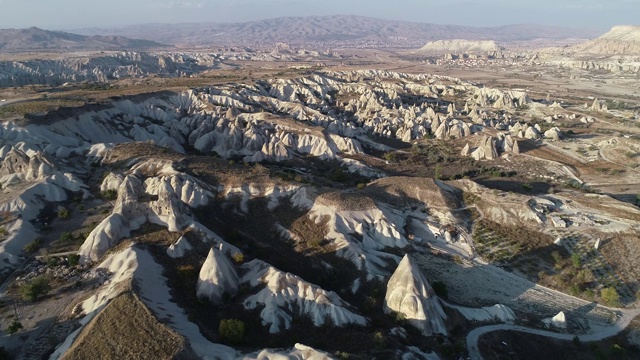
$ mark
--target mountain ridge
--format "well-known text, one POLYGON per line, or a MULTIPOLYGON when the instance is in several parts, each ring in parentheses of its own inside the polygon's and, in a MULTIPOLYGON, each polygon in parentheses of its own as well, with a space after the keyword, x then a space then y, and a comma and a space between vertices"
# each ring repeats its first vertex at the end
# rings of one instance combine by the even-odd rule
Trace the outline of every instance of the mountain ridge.
POLYGON ((8 51, 41 50, 113 50, 136 49, 166 48, 170 46, 149 40, 133 39, 121 36, 113 35, 92 35, 90 36, 61 31, 54 31, 46 30, 36 27, 32 27, 24 29, 0 29, 0 49, 8 51))
POLYGON ((178 45, 229 45, 232 38, 237 44, 250 45, 279 42, 300 43, 348 42, 362 42, 385 43, 398 46, 422 46, 426 41, 459 39, 472 40, 493 40, 499 42, 523 41, 541 38, 550 39, 580 38, 585 40, 601 35, 600 31, 591 29, 569 28, 527 24, 506 25, 497 27, 473 27, 457 25, 447 25, 380 19, 368 17, 348 15, 332 15, 330 16, 284 17, 236 23, 206 23, 150 24, 134 25, 123 27, 74 29, 75 32, 87 35, 103 35, 109 33, 122 36, 134 37, 178 45))

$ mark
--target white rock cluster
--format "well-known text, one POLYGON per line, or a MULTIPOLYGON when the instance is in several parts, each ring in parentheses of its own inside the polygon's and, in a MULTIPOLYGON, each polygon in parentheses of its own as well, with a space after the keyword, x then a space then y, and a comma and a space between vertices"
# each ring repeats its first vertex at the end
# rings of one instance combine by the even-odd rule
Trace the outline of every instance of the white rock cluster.
POLYGON ((420 330, 423 335, 428 336, 436 334, 447 334, 445 323, 446 315, 435 293, 424 276, 409 255, 405 255, 387 284, 387 290, 384 305, 384 310, 386 314, 394 313, 399 314, 411 324, 420 330))

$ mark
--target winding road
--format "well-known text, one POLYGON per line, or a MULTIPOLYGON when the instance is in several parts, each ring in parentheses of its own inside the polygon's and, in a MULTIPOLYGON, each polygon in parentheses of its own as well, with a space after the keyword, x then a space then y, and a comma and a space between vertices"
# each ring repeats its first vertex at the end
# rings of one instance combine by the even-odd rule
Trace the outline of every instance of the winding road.
POLYGON ((622 313, 621 318, 613 325, 591 334, 583 334, 579 335, 560 333, 537 329, 529 328, 522 326, 505 324, 491 325, 480 327, 473 330, 467 335, 467 349, 471 360, 482 360, 478 345, 478 341, 481 336, 490 332, 503 330, 510 331, 517 331, 551 338, 561 340, 573 340, 576 336, 581 342, 598 341, 616 335, 626 328, 636 316, 640 315, 640 307, 633 309, 611 309, 622 313))
MULTIPOLYGON (((524 327, 518 325, 504 324, 490 325, 479 327, 471 331, 467 336, 467 347, 470 360, 483 360, 478 345, 479 338, 485 334, 496 331, 517 331, 525 333, 538 335, 560 340, 566 340, 570 341, 577 337, 581 342, 598 341, 616 335, 626 329, 633 320, 635 318, 640 315, 640 308, 624 309, 614 308, 598 305, 598 307, 614 312, 618 318, 616 322, 611 326, 599 328, 591 334, 576 334, 560 333, 544 330, 524 327)), ((561 292, 548 288, 536 285, 543 288, 548 292, 557 294, 559 296, 588 304, 589 302, 561 292)), ((486 266, 492 266, 485 263, 478 258, 474 251, 473 255, 467 258, 469 261, 486 266)), ((479 213, 481 218, 485 218, 483 213, 475 204, 467 207, 451 210, 458 211, 468 210, 474 207, 479 213)), ((462 232, 469 245, 474 249, 473 242, 470 235, 463 231, 462 232)), ((441 248, 440 250, 451 250, 446 248, 441 248)))

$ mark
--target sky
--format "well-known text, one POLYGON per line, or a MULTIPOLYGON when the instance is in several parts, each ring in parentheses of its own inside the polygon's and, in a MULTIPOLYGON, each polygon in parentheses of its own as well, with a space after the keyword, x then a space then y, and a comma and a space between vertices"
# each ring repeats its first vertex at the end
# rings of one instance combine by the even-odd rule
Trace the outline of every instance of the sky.
POLYGON ((607 29, 614 25, 625 24, 640 24, 640 0, 429 0, 190 0, 186 1, 160 0, 0 0, 0 28, 22 28, 34 26, 47 29, 70 29, 90 27, 114 27, 150 23, 233 22, 239 22, 286 16, 329 15, 359 15, 394 20, 475 26, 496 26, 512 24, 536 24, 607 29))

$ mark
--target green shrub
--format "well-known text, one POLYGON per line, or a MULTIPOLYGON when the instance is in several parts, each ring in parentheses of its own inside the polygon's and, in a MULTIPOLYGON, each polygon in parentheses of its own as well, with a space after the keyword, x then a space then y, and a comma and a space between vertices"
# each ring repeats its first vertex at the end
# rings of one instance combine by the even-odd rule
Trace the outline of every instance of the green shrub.
POLYGON ((58 210, 57 214, 59 218, 64 219, 68 219, 70 216, 70 211, 67 209, 63 207, 62 207, 58 210))
POLYGON ((344 182, 348 180, 348 174, 344 172, 341 168, 337 168, 330 174, 329 178, 333 181, 338 182, 344 182))
POLYGON ((78 265, 79 264, 80 256, 76 254, 72 254, 67 257, 69 266, 73 267, 78 265))
POLYGON ((243 253, 239 252, 237 252, 232 255, 232 257, 233 261, 237 264, 241 264, 243 263, 245 259, 243 253))
POLYGON ((614 287, 607 287, 609 288, 602 289, 600 295, 603 301, 607 306, 616 307, 620 306, 619 298, 619 294, 618 293, 614 287))
POLYGON ((13 334, 17 332, 21 329, 23 328, 23 326, 17 319, 13 319, 9 326, 7 327, 6 332, 10 334, 13 334))
POLYGON ((387 340, 385 335, 382 332, 378 331, 373 334, 373 339, 374 343, 377 348, 382 349, 386 348, 387 344, 387 340))
POLYGON ((106 200, 115 200, 117 197, 117 191, 114 189, 111 189, 101 192, 101 196, 106 200))
POLYGON ((41 245, 41 240, 39 239, 37 239, 24 246, 23 250, 27 253, 34 253, 39 249, 41 245))
POLYGON ((399 161, 399 157, 398 153, 392 152, 388 152, 383 155, 384 159, 390 162, 397 162, 399 161))
POLYGON ((40 276, 35 278, 31 281, 25 284, 20 287, 20 293, 23 299, 31 301, 36 300, 41 296, 49 292, 50 288, 49 279, 44 276, 40 276))
POLYGON ((69 232, 63 232, 60 237, 60 242, 68 242, 73 240, 73 234, 69 232))
POLYGON ((50 267, 54 267, 58 266, 60 262, 58 257, 49 257, 47 260, 47 266, 50 267))
POLYGON ((243 321, 235 319, 221 319, 219 327, 219 333, 220 339, 224 342, 231 344, 239 344, 243 341, 245 334, 245 325, 243 321))
POLYGON ((580 255, 576 253, 574 253, 573 255, 572 253, 571 259, 572 265, 576 268, 577 268, 581 266, 581 262, 580 255))

